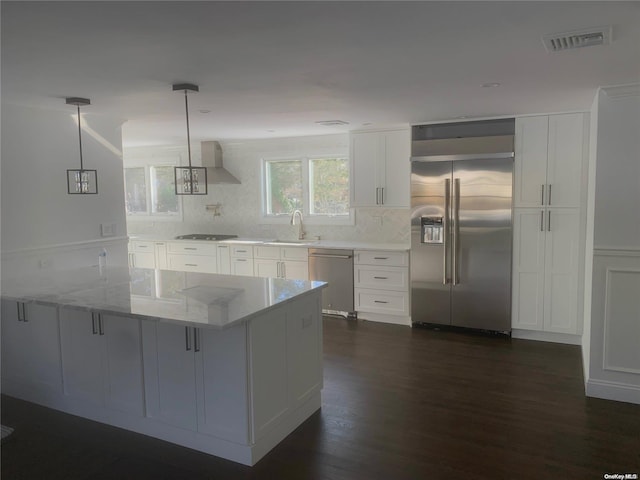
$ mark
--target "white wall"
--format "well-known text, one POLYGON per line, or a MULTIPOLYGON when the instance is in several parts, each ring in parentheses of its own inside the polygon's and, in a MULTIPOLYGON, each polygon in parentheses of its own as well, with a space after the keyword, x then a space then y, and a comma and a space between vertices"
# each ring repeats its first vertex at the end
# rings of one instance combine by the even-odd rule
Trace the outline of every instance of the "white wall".
POLYGON ((45 110, 2 104, 1 191, 1 244, 3 277, 15 269, 60 268, 71 265, 72 260, 79 265, 96 264, 98 251, 107 244, 110 264, 126 264, 126 227, 123 191, 122 160, 114 151, 121 150, 121 120, 84 113, 92 107, 83 110, 82 114, 88 126, 110 145, 110 149, 82 131, 84 167, 98 169, 98 195, 67 195, 66 168, 79 168, 79 152, 77 124, 72 116, 75 112, 74 107, 58 110, 45 110), (108 238, 101 237, 100 223, 115 224, 115 236, 108 238))
MULTIPOLYGON (((222 142, 224 167, 241 181, 241 185, 209 185, 209 193, 205 196, 183 197, 183 219, 174 221, 144 221, 128 218, 127 225, 130 234, 151 234, 169 237, 186 233, 228 233, 251 237, 268 238, 295 239, 297 226, 261 224, 260 206, 261 196, 261 159, 290 158, 298 156, 349 154, 349 141, 347 133, 334 135, 226 142, 222 142), (222 216, 216 217, 206 211, 205 205, 217 203, 222 204, 222 216)), ((409 243, 409 209, 394 209, 356 208, 355 225, 326 226, 318 225, 305 225, 308 239, 319 235, 322 239, 409 243)), ((125 166, 141 165, 153 158, 161 161, 180 159, 186 165, 186 146, 170 148, 132 148, 124 151, 125 166)), ((192 148, 193 164, 200 164, 199 145, 194 144, 192 148)))
POLYGON ((597 109, 597 159, 594 199, 594 243, 590 332, 589 371, 587 383, 587 395, 640 403, 640 134, 640 85, 625 86, 604 88, 599 93, 597 109))

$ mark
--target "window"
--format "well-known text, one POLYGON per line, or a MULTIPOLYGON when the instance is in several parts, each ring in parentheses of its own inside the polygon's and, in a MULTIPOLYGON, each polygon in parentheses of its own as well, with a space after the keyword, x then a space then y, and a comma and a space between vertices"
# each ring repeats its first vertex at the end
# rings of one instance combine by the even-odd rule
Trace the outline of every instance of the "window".
POLYGON ((349 166, 348 159, 342 156, 263 160, 263 218, 268 223, 283 223, 296 210, 301 210, 305 217, 305 222, 316 223, 352 223, 352 215, 349 206, 349 166))
POLYGON ((127 214, 133 216, 175 217, 180 215, 180 202, 179 197, 175 195, 173 166, 157 165, 153 166, 124 168, 125 192, 125 201, 127 214))

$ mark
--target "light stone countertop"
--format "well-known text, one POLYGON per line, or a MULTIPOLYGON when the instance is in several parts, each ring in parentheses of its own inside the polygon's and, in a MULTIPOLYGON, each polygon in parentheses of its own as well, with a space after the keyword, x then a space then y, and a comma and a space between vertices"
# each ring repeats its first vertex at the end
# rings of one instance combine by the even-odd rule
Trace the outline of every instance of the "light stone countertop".
POLYGON ((225 328, 250 319, 297 297, 324 288, 326 282, 209 274, 135 268, 106 268, 106 274, 100 275, 97 267, 88 267, 80 269, 49 271, 45 274, 2 280, 2 299, 77 309, 106 314, 112 314, 199 327, 225 328))
POLYGON ((204 240, 190 240, 170 238, 166 238, 150 235, 132 235, 128 238, 132 240, 157 241, 168 242, 166 241, 205 243, 236 244, 262 245, 277 246, 297 246, 307 248, 333 248, 337 249, 370 250, 410 251, 410 245, 402 243, 377 243, 361 241, 319 240, 278 240, 271 238, 258 238, 240 237, 233 239, 216 242, 204 240))

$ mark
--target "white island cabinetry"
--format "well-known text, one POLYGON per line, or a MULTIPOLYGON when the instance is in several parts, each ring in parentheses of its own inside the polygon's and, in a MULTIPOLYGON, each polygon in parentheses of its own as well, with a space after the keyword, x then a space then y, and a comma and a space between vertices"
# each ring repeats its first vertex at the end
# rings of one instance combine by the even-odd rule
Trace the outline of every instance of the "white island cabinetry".
POLYGON ((248 465, 253 465, 320 407, 322 382, 321 282, 139 269, 114 268, 102 275, 93 267, 3 283, 2 322, 2 389, 4 394, 151 436, 248 465), (142 296, 130 292, 140 288, 140 279, 164 284, 164 297, 142 296))
POLYGON ((62 377, 60 353, 59 331, 57 309, 53 306, 46 306, 8 300, 3 300, 1 310, 2 331, 1 335, 2 357, 2 375, 3 393, 8 385, 9 390, 18 392, 22 395, 32 397, 36 402, 62 393, 62 377))
POLYGON ((64 378, 64 394, 81 409, 93 405, 132 414, 139 416, 143 416, 143 387, 141 337, 139 321, 126 317, 107 315, 65 308, 59 308, 62 361, 62 367, 64 378))

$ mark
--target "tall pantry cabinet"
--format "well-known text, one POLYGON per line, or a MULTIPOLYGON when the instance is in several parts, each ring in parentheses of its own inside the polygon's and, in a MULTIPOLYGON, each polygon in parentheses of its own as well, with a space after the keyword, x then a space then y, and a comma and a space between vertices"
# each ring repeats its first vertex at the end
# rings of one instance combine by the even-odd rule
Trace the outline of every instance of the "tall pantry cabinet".
POLYGON ((580 318, 580 284, 583 268, 580 261, 584 240, 583 210, 585 196, 588 119, 586 113, 567 114, 516 118, 514 212, 514 223, 512 328, 577 335, 583 330, 580 318))

